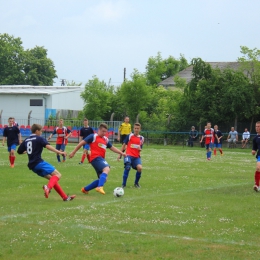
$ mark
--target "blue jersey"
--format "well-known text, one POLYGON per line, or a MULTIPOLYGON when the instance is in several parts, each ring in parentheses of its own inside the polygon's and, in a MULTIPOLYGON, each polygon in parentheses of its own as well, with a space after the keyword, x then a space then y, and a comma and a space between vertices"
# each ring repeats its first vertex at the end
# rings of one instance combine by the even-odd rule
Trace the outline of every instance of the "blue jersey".
POLYGON ((260 135, 256 135, 253 140, 253 145, 252 150, 257 151, 257 153, 256 157, 260 156, 260 135))
POLYGON ((80 130, 80 134, 79 135, 84 139, 91 134, 94 134, 94 132, 92 128, 90 127, 82 127, 80 130))
POLYGON ((6 127, 5 127, 3 132, 3 136, 7 138, 7 145, 8 147, 14 145, 12 144, 19 145, 19 137, 18 139, 20 132, 20 131, 18 127, 16 126, 8 126, 6 127))
POLYGON ((41 157, 42 151, 49 143, 48 144, 47 140, 40 136, 34 135, 36 134, 31 134, 29 137, 24 140, 17 150, 18 154, 23 154, 26 150, 28 157, 29 161, 28 164, 28 168, 31 170, 36 167, 37 164, 44 161, 41 157))
MULTIPOLYGON (((214 135, 217 135, 218 138, 224 135, 222 133, 220 130, 215 131, 214 129, 214 135)), ((214 140, 215 145, 216 144, 222 144, 222 138, 220 138, 219 143, 217 138, 214 139, 214 140)))

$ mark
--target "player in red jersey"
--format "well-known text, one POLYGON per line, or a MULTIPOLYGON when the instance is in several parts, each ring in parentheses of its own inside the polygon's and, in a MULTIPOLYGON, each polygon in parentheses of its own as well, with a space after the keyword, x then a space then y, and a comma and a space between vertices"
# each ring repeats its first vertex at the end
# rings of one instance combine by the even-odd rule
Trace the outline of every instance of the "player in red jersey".
MULTIPOLYGON (((65 151, 66 146, 68 142, 68 138, 70 137, 72 133, 71 133, 70 129, 69 129, 63 125, 64 123, 63 119, 60 119, 59 122, 59 126, 55 128, 53 132, 48 138, 49 141, 51 139, 53 135, 57 134, 56 145, 56 149, 63 152, 64 151, 65 151)), ((60 161, 60 154, 57 153, 57 159, 59 163, 60 161)), ((63 162, 65 162, 66 158, 66 156, 65 155, 61 155, 63 156, 63 162)))
POLYGON ((202 144, 202 142, 205 137, 205 143, 207 160, 211 160, 212 146, 213 148, 214 140, 214 130, 215 129, 211 128, 211 122, 207 122, 207 124, 201 139, 200 141, 202 144))
POLYGON ((73 151, 69 154, 69 158, 73 158, 75 154, 83 145, 88 144, 90 145, 91 154, 90 155, 90 162, 96 171, 98 178, 88 185, 82 188, 81 191, 86 194, 91 190, 95 188, 98 193, 105 194, 103 187, 107 179, 108 174, 110 171, 110 165, 106 162, 105 158, 106 152, 106 148, 108 148, 112 151, 121 155, 126 156, 126 154, 122 152, 111 144, 106 136, 108 127, 105 123, 101 123, 98 130, 98 134, 90 134, 75 147, 73 151))
POLYGON ((136 188, 140 188, 139 181, 141 177, 142 169, 142 164, 140 156, 140 153, 142 149, 142 146, 144 142, 144 137, 140 135, 141 128, 141 124, 139 123, 135 123, 134 126, 134 133, 127 135, 123 142, 123 144, 121 149, 123 152, 126 148, 126 155, 127 155, 124 160, 124 169, 122 187, 125 188, 129 173, 131 169, 131 167, 136 170, 136 175, 134 185, 136 188))

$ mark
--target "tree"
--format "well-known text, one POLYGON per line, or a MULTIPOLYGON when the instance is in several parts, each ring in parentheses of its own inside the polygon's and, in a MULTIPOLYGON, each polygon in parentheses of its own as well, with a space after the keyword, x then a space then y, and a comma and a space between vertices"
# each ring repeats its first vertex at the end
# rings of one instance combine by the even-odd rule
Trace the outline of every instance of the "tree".
POLYGON ((109 120, 111 113, 111 100, 113 93, 113 86, 111 86, 107 85, 104 81, 100 81, 96 76, 93 76, 92 80, 90 80, 86 83, 84 92, 81 93, 81 97, 84 99, 85 103, 83 110, 85 117, 86 117, 91 120, 109 120))

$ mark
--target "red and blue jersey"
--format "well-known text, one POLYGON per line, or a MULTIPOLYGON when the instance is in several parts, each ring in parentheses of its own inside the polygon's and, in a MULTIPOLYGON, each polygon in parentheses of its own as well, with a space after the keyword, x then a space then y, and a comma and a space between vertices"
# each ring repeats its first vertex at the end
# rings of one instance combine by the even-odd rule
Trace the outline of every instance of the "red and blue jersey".
POLYGON ((106 148, 111 148, 112 146, 112 145, 109 141, 109 140, 106 136, 102 137, 97 134, 92 134, 90 135, 84 139, 85 142, 90 145, 91 152, 90 157, 90 162, 96 158, 99 157, 105 158, 106 150, 106 148))
POLYGON ((144 137, 139 135, 137 136, 132 133, 128 135, 127 136, 123 142, 127 145, 126 152, 127 155, 130 156, 138 158, 140 157, 140 152, 142 148, 142 146, 144 142, 144 137))
POLYGON ((204 132, 205 143, 206 145, 209 144, 213 144, 214 142, 214 136, 215 132, 213 128, 209 128, 211 129, 205 129, 204 132))
POLYGON ((56 144, 63 144, 67 145, 68 141, 68 139, 65 139, 65 135, 66 136, 71 132, 70 129, 65 128, 67 127, 61 127, 63 128, 56 127, 58 128, 55 128, 52 134, 54 135, 57 134, 57 137, 56 144))

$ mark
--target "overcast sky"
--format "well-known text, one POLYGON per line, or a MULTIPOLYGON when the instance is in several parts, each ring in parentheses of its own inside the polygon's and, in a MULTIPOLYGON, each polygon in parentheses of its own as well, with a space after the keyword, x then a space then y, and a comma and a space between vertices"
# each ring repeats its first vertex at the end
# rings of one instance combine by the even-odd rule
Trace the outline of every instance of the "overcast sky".
POLYGON ((244 45, 252 49, 255 48, 260 49, 260 0, 126 0, 0 0, 0 33, 6 33, 22 39, 24 49, 30 49, 36 46, 44 46, 48 51, 48 56, 54 63, 58 76, 55 85, 59 85, 62 78, 84 84, 95 75, 101 80, 108 82, 110 78, 114 85, 122 84, 123 78, 123 72, 126 67, 126 77, 129 78, 135 67, 139 72, 144 72, 149 57, 155 57, 159 51, 164 59, 171 55, 178 59, 182 53, 189 62, 192 58, 199 57, 206 61, 236 61, 241 55, 239 46, 244 45))

